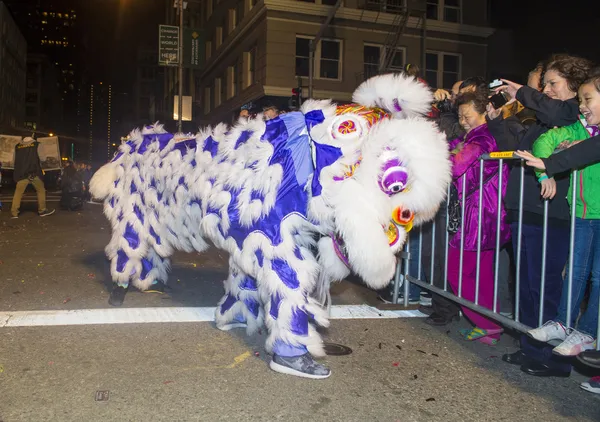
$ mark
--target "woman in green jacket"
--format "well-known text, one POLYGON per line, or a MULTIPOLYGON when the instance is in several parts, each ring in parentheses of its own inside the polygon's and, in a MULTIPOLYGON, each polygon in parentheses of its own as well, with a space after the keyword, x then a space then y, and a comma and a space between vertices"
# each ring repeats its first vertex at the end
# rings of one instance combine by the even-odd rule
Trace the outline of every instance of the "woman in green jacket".
MULTIPOLYGON (((549 321, 541 327, 528 331, 529 335, 538 341, 562 340, 561 344, 553 349, 554 353, 565 356, 575 356, 583 351, 595 348, 595 339, 598 328, 598 311, 600 292, 600 164, 593 164, 577 172, 575 213, 576 211, 574 250, 569 251, 573 255, 572 300, 568 303, 568 283, 564 283, 557 319, 549 321), (592 284, 590 298, 587 309, 579 321, 578 330, 572 329, 578 316, 590 275, 592 284), (567 320, 567 309, 570 305, 570 320, 567 320)), ((548 158, 565 139, 571 142, 583 141, 599 133, 600 115, 600 71, 593 71, 589 79, 579 88, 580 110, 582 114, 579 120, 573 124, 546 132, 533 144, 533 155, 542 158, 548 158)), ((548 177, 543 171, 538 174, 542 189, 542 197, 551 198, 555 193, 548 177)), ((571 203, 572 193, 570 188, 567 200, 571 203)))

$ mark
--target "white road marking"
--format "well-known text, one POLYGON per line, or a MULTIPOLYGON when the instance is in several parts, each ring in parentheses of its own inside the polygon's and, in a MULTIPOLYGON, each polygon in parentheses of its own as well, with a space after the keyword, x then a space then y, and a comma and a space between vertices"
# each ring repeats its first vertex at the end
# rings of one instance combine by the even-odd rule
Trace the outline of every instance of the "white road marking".
MULTIPOLYGON (((154 308, 122 308, 67 310, 29 311, 0 312, 0 327, 51 326, 86 325, 149 323, 209 322, 214 321, 215 307, 156 307, 154 308)), ((331 307, 331 319, 387 319, 421 317, 427 316, 416 310, 382 310, 366 305, 336 305, 331 307)))

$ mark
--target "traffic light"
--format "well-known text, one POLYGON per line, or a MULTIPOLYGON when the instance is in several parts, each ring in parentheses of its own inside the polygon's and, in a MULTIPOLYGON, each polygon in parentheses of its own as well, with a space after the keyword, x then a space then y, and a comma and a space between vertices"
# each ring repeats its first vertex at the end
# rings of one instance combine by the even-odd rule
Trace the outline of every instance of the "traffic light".
POLYGON ((292 95, 289 102, 289 108, 292 110, 298 109, 301 105, 302 101, 302 89, 303 88, 300 87, 292 89, 292 95))

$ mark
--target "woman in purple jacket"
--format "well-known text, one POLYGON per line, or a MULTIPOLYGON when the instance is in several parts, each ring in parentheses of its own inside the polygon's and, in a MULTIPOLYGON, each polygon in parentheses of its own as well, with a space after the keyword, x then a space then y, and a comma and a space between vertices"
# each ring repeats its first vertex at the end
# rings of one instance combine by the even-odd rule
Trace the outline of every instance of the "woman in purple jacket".
MULTIPOLYGON (((475 92, 462 94, 457 99, 459 114, 459 122, 466 132, 463 137, 449 142, 453 167, 453 183, 457 190, 459 199, 465 202, 464 213, 464 230, 460 227, 450 241, 448 259, 448 281, 457 296, 459 291, 461 252, 461 231, 464 235, 462 263, 462 284, 460 293, 463 298, 475 302, 477 264, 480 170, 479 157, 483 154, 498 151, 496 141, 490 133, 485 118, 488 99, 484 94, 475 92), (465 195, 463 199, 463 182, 465 195)), ((484 161, 481 219, 481 233, 478 304, 489 309, 493 309, 494 287, 494 265, 498 211, 499 177, 499 161, 484 161)), ((466 340, 478 340, 486 344, 495 344, 503 329, 494 322, 467 308, 462 307, 463 314, 476 326, 471 330, 466 330, 462 332, 466 340)), ((505 244, 510 238, 510 230, 505 221, 505 212, 503 204, 500 212, 501 222, 500 245, 505 244)), ((505 194, 508 176, 508 168, 505 164, 502 169, 502 198, 505 194)))

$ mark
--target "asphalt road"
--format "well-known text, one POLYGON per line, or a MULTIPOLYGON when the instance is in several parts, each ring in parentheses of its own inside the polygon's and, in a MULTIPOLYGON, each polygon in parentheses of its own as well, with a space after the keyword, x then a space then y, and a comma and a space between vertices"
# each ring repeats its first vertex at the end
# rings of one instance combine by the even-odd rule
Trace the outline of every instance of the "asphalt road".
MULTIPOLYGON (((329 356, 325 360, 334 372, 328 380, 314 381, 280 375, 267 369, 268 356, 263 349, 264 334, 246 338, 244 331, 220 332, 210 323, 164 323, 0 328, 0 421, 278 421, 519 421, 600 420, 600 398, 577 387, 586 377, 577 373, 566 379, 536 379, 499 360, 502 353, 515 350, 513 338, 505 334, 499 346, 491 347, 459 340, 456 330, 467 325, 463 321, 437 330, 428 326, 419 318, 378 320, 335 320, 323 334, 326 341, 348 345, 354 352, 347 356, 329 356)), ((53 217, 39 218, 35 213, 35 202, 24 202, 22 218, 11 220, 6 208, 0 215, 0 312, 19 311, 106 308, 110 278, 103 251, 110 231, 98 205, 88 205, 82 213, 57 212, 53 217)), ((167 294, 129 293, 124 303, 126 307, 213 306, 223 293, 221 282, 227 275, 226 254, 214 250, 204 254, 176 254, 167 294)), ((333 287, 333 301, 338 304, 376 304, 374 293, 355 282, 345 281, 333 287)))

